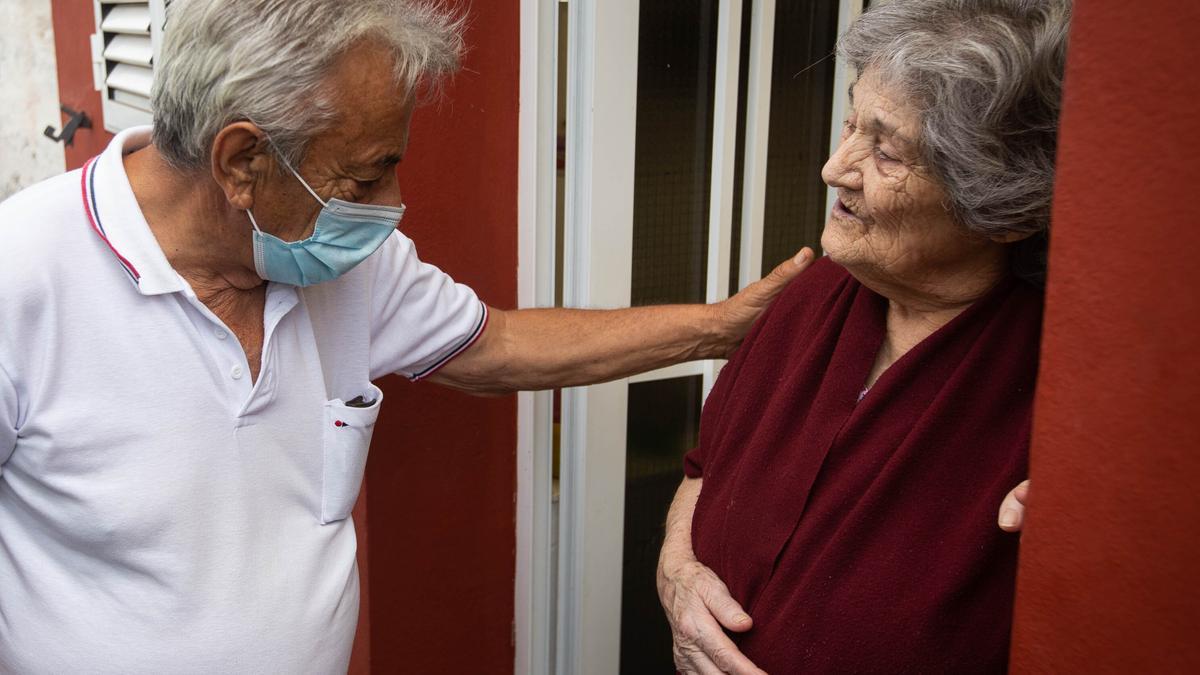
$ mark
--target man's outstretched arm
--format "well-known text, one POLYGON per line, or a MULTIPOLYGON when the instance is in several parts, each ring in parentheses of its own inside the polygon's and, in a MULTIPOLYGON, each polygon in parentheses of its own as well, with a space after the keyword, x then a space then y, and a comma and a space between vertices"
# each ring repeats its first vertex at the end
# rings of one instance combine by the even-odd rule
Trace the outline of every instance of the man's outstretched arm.
POLYGON ((806 247, 794 258, 778 266, 769 275, 725 301, 709 305, 672 305, 609 310, 530 309, 506 311, 492 310, 489 325, 477 343, 429 378, 433 381, 475 394, 498 394, 521 390, 534 390, 590 384, 607 381, 691 360, 728 357, 738 346, 756 320, 786 285, 812 263, 814 253, 806 247))

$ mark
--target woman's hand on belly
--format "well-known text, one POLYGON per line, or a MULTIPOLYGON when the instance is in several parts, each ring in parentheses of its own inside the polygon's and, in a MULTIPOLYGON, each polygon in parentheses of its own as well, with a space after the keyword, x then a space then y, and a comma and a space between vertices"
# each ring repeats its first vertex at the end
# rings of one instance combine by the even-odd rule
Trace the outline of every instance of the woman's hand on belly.
POLYGON ((1008 494, 1002 503, 999 511, 998 520, 1000 528, 1008 532, 1018 532, 1022 530, 1024 521, 1025 507, 1029 494, 1030 480, 1025 480, 1012 490, 1008 494))
POLYGON ((711 569, 693 560, 667 570, 660 566, 658 577, 658 593, 672 629, 674 661, 680 673, 708 675, 719 673, 729 673, 739 675, 766 675, 744 656, 722 630, 721 626, 736 632, 743 632, 752 628, 752 620, 730 595, 727 587, 711 569))
POLYGON ((745 632, 753 626, 752 620, 730 593, 725 583, 709 568, 696 559, 691 541, 692 516, 702 485, 702 478, 685 478, 677 491, 668 514, 663 545, 657 570, 658 593, 672 630, 674 661, 681 673, 707 675, 726 673, 738 675, 765 675, 764 671, 755 666, 724 633, 722 626, 734 632, 745 632))

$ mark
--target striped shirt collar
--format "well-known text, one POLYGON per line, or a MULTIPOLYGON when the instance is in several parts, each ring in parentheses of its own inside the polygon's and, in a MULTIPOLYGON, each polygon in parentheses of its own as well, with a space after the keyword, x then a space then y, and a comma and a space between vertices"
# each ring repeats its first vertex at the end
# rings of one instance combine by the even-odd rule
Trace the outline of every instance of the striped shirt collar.
POLYGON ((156 295, 183 291, 187 284, 171 266, 148 225, 133 193, 123 162, 123 156, 150 144, 151 128, 143 126, 129 129, 117 134, 102 153, 85 164, 81 177, 81 193, 92 236, 98 236, 113 253, 113 264, 121 266, 142 295, 156 295))

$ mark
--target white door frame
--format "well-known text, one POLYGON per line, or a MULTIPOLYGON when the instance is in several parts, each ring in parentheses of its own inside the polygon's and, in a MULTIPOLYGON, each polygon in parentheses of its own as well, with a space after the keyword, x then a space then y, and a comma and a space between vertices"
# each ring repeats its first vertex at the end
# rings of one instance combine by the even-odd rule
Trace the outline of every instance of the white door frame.
MULTIPOLYGON (((568 5, 567 143, 564 245, 564 304, 571 307, 611 308, 629 306, 632 275, 634 153, 636 132, 639 0, 571 0, 568 5)), ((558 674, 608 675, 619 670, 620 600, 622 561, 627 381, 614 382, 562 391, 559 524, 559 562, 556 658, 558 674)))
MULTIPOLYGON (((706 361, 678 365, 604 385, 564 390, 562 404, 561 502, 558 561, 551 557, 552 398, 549 393, 521 393, 518 398, 517 529, 514 635, 516 674, 605 675, 619 671, 624 492, 628 383, 703 374, 705 396, 711 388, 722 362, 706 361), (550 582, 555 565, 559 571, 557 588, 550 582)), ((564 305, 576 307, 624 307, 631 302, 634 150, 636 125, 638 0, 569 0, 568 115, 564 245, 564 305)), ((724 0, 719 6, 707 299, 711 303, 727 296, 732 225, 732 195, 742 2, 753 2, 738 286, 743 287, 761 275, 775 0, 724 0)), ((521 40, 518 303, 522 308, 554 305, 557 102, 558 4, 567 0, 521 0, 521 40)), ((836 148, 845 111, 847 88, 853 75, 840 61, 835 67, 835 87, 829 151, 836 148)), ((861 12, 862 0, 840 0, 838 34, 861 12)), ((829 189, 827 208, 837 195, 829 189)))
MULTIPOLYGON (((555 244, 557 104, 558 0, 521 0, 518 210, 518 307, 553 307, 555 303, 555 244)), ((550 675, 556 671, 551 659, 555 637, 552 618, 556 593, 551 581, 557 561, 552 558, 552 476, 553 396, 551 392, 522 392, 518 394, 517 428, 516 567, 513 634, 515 674, 550 675)))

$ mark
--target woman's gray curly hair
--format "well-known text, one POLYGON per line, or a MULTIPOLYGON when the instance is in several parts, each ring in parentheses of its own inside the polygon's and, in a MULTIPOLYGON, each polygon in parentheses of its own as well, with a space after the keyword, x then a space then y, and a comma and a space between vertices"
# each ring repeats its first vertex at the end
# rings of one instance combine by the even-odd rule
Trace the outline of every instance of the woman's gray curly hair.
POLYGON ((326 77, 340 55, 366 38, 378 40, 393 55, 395 87, 406 95, 435 90, 440 82, 458 70, 463 49, 464 14, 432 0, 173 0, 169 6, 161 56, 152 90, 155 146, 173 166, 186 171, 207 167, 211 143, 222 128, 235 121, 252 120, 267 133, 283 158, 297 167, 310 140, 334 122, 338 112, 327 96, 326 77))
POLYGON ((839 41, 838 51, 860 74, 872 67, 885 86, 894 87, 916 106, 922 118, 919 142, 924 163, 946 191, 952 213, 970 230, 989 237, 1014 233, 1034 235, 1017 245, 1013 269, 1022 277, 1036 281, 1043 278, 1054 174, 1058 122, 1071 7, 1071 0, 896 0, 875 5, 855 21, 839 41))

